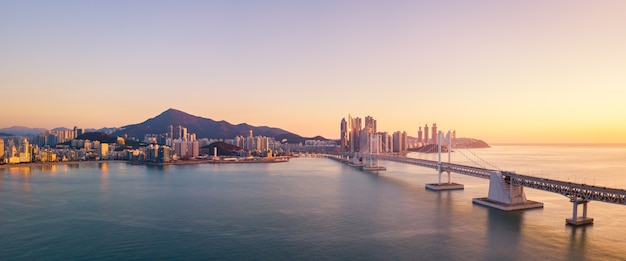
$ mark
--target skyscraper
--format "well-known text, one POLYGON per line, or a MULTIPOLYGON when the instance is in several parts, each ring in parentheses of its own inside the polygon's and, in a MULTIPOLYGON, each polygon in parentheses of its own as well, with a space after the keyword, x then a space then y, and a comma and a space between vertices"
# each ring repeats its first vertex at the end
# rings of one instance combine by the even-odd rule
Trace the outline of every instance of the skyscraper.
POLYGON ((423 139, 424 144, 430 144, 429 139, 429 128, 427 124, 425 124, 424 131, 424 141, 423 139))
POLYGON ((419 127, 418 134, 418 143, 422 143, 423 141, 423 136, 422 127, 419 127))
MULTIPOLYGON (((176 139, 181 140, 182 138, 181 133, 182 135, 182 126, 178 125, 176 128, 175 136, 174 139, 176 139)), ((175 150, 178 152, 176 149, 175 150)))
POLYGON ((349 135, 348 124, 345 118, 344 117, 341 121, 340 128, 340 140, 341 150, 344 151, 348 149, 349 135))
POLYGON ((433 123, 432 130, 432 142, 430 143, 434 144, 438 144, 438 136, 436 123, 433 123))
POLYGON ((0 163, 2 163, 4 159, 5 155, 5 152, 4 139, 0 139, 0 163))
POLYGON ((368 134, 374 134, 377 132, 376 127, 376 121, 373 117, 369 116, 366 116, 365 119, 365 124, 364 128, 366 129, 368 134))
POLYGON ((360 132, 362 128, 362 123, 361 118, 357 117, 352 120, 352 124, 351 133, 352 134, 351 141, 351 152, 358 152, 359 150, 360 132))
POLYGON ((186 140, 188 140, 188 132, 186 127, 182 127, 181 130, 182 130, 181 135, 181 139, 186 140))

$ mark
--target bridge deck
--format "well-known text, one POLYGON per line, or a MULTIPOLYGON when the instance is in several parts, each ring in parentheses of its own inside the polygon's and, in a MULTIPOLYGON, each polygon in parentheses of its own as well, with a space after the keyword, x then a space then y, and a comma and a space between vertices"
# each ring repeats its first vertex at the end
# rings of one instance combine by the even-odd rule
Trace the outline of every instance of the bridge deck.
MULTIPOLYGON (((626 205, 626 190, 613 188, 601 187, 579 183, 575 183, 542 178, 519 174, 509 171, 500 171, 507 181, 515 185, 556 193, 569 197, 572 201, 589 200, 626 205)), ((496 170, 471 166, 442 162, 441 169, 444 172, 451 172, 485 179, 489 179, 492 171, 496 170)), ((438 169, 438 162, 429 160, 411 158, 394 155, 371 155, 372 158, 409 164, 435 169, 438 169)), ((353 156, 346 154, 339 154, 345 156, 353 156)), ((366 155, 357 155, 361 157, 366 155)))

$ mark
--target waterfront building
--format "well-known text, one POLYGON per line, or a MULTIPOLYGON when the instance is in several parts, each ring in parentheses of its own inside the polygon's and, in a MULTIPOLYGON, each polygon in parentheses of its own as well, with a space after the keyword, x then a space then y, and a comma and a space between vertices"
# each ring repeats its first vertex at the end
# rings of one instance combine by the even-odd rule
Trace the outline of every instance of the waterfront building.
POLYGON ((171 161, 170 152, 170 148, 167 146, 160 146, 157 151, 158 156, 157 157, 157 162, 164 163, 169 162, 171 161))
POLYGON ((429 139, 429 128, 427 124, 425 124, 424 129, 424 137, 423 141, 424 145, 430 144, 429 139))
POLYGON ((5 150, 4 141, 3 139, 0 139, 0 163, 4 163, 5 154, 5 150))
POLYGON ((344 151, 348 150, 349 138, 350 133, 348 127, 348 123, 345 118, 342 118, 340 125, 340 147, 342 151, 344 151))
POLYGON ((419 127, 418 133, 418 137, 417 142, 419 143, 423 143, 423 134, 422 127, 419 127))
POLYGON ((408 136, 405 130, 404 132, 403 132, 397 131, 393 133, 393 138, 392 136, 393 142, 393 152, 404 153, 406 153, 408 149, 408 136))
POLYGON ((402 143, 402 152, 405 153, 408 151, 409 145, 408 139, 408 135, 406 131, 403 131, 401 135, 402 143))
POLYGON ((368 134, 374 134, 377 132, 376 127, 376 121, 373 117, 369 116, 366 116, 365 119, 365 124, 364 129, 366 129, 368 134))
POLYGON ((188 156, 195 158, 199 157, 199 147, 200 149, 199 142, 197 141, 190 141, 188 147, 190 148, 189 151, 188 156))
POLYGON ((101 159, 108 159, 109 145, 108 143, 101 143, 98 152, 100 153, 98 153, 101 159))
POLYGON ((173 139, 186 140, 188 139, 187 132, 188 131, 187 128, 180 125, 178 125, 176 131, 176 137, 173 139))
POLYGON ((359 134, 359 138, 358 142, 359 152, 364 153, 369 153, 370 151, 370 139, 371 134, 370 134, 368 129, 367 128, 363 128, 360 132, 359 134))
POLYGON ((436 123, 433 123, 432 128, 432 132, 431 136, 432 134, 431 144, 438 144, 438 136, 436 123))

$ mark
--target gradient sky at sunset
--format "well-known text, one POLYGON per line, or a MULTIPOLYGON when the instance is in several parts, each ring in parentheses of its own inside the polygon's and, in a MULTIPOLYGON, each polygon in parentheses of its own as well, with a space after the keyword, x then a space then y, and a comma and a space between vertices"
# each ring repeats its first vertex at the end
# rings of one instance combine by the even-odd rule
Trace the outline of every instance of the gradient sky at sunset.
POLYGON ((457 129, 458 136, 480 138, 490 143, 626 143, 626 1, 258 1, 0 1, 0 86, 2 95, 0 127, 21 126, 50 128, 79 126, 86 128, 117 127, 143 121, 171 107, 216 120, 278 127, 306 136, 322 135, 329 138, 339 138, 339 124, 342 117, 371 115, 378 120, 378 129, 385 131, 405 130, 416 137, 418 127, 436 122, 440 129, 457 129))

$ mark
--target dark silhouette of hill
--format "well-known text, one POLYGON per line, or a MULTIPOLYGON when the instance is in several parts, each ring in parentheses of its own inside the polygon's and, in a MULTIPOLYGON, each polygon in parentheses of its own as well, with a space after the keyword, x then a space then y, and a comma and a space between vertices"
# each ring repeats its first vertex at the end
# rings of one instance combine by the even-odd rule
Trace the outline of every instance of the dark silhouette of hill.
MULTIPOLYGON (((81 140, 100 141, 98 142, 112 144, 117 142, 117 136, 112 136, 103 132, 91 132, 80 135, 76 139, 81 140)), ((118 148, 118 150, 129 147, 133 148, 137 148, 148 145, 145 143, 133 140, 129 140, 125 140, 125 144, 118 148)), ((60 144, 70 145, 72 141, 68 141, 60 144)))
POLYGON ((222 142, 215 142, 203 147, 203 149, 208 149, 209 154, 207 155, 213 156, 214 148, 218 147, 217 148, 217 152, 218 156, 232 156, 236 154, 236 152, 243 150, 243 149, 237 146, 229 144, 222 142))
POLYGON ((102 143, 116 143, 117 141, 117 136, 112 136, 108 134, 101 132, 89 132, 81 135, 76 138, 76 139, 80 140, 84 140, 99 141, 102 143))
POLYGON ((13 134, 8 133, 4 133, 0 132, 0 137, 5 136, 13 136, 13 134))
POLYGON ((198 138, 206 138, 231 139, 239 135, 248 136, 251 129, 254 136, 263 136, 272 137, 279 141, 285 139, 290 143, 294 143, 303 142, 307 139, 293 133, 277 128, 264 126, 258 127, 244 123, 235 125, 225 121, 215 121, 211 119, 196 116, 171 108, 156 116, 141 123, 124 126, 112 134, 114 136, 121 136, 136 137, 141 141, 146 134, 159 134, 168 133, 170 124, 175 127, 179 125, 187 128, 189 133, 195 133, 198 138))

